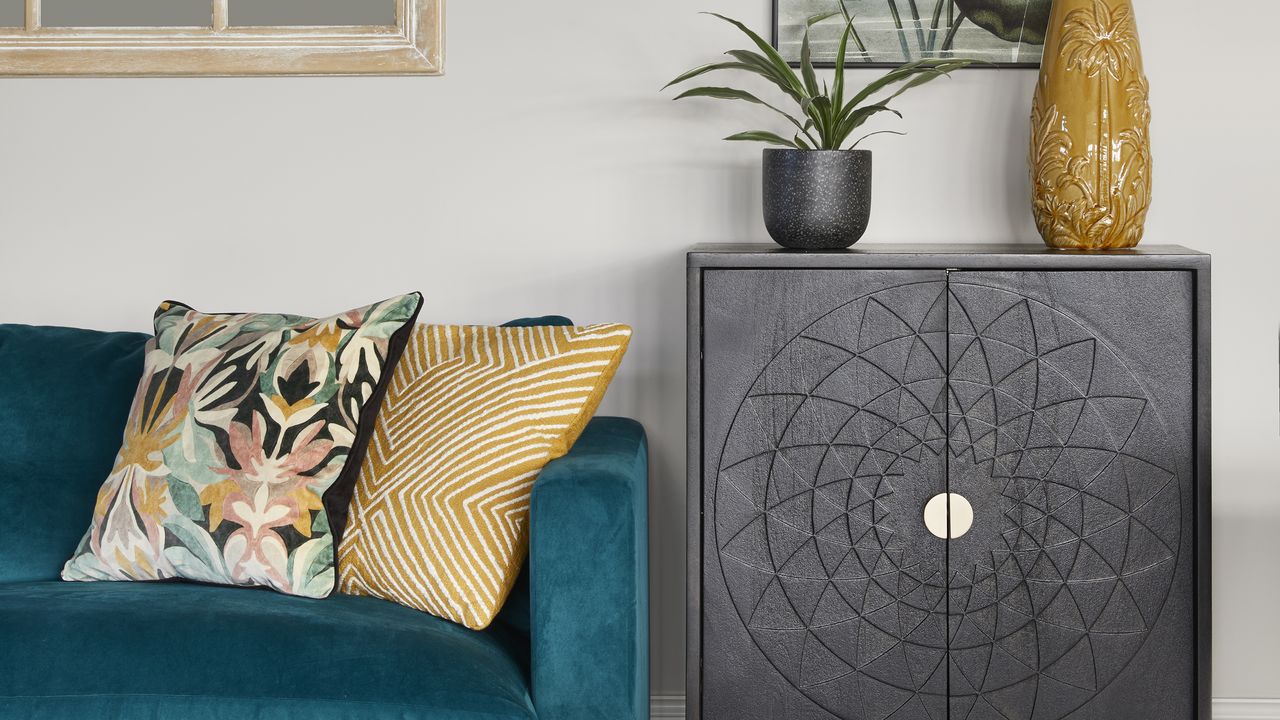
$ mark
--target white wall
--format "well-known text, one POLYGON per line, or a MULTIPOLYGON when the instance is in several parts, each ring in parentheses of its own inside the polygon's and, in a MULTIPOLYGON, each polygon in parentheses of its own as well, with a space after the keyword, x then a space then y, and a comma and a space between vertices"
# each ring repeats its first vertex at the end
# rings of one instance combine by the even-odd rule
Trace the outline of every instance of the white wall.
MULTIPOLYGON (((653 683, 657 694, 683 691, 683 252, 697 241, 768 241, 759 220, 758 149, 717 142, 726 133, 770 123, 749 108, 670 103, 657 90, 678 72, 738 44, 737 36, 694 10, 726 11, 763 30, 768 22, 767 0, 649 0, 632 3, 567 0, 486 3, 454 0, 449 9, 447 77, 410 79, 0 80, 0 321, 144 330, 156 302, 172 296, 212 310, 271 309, 322 314, 416 287, 427 295, 424 320, 492 323, 527 314, 561 312, 583 321, 626 321, 636 326, 636 340, 604 410, 642 419, 652 435, 653 683)), ((1244 0, 1222 7, 1194 0, 1137 0, 1154 98, 1157 184, 1148 242, 1185 244, 1215 253, 1215 617, 1216 695, 1280 698, 1280 612, 1280 464, 1277 385, 1280 243, 1275 230, 1277 90, 1269 69, 1280 6, 1265 0, 1244 0)), ((1032 72, 968 71, 902 100, 909 137, 878 139, 874 220, 867 241, 1037 241, 1029 216, 1024 164, 1032 72)))

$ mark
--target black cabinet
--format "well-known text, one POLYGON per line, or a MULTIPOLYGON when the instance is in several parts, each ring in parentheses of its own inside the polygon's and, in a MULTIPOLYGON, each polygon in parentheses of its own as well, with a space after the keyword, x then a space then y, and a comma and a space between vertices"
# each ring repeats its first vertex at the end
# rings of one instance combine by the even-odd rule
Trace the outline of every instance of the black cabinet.
POLYGON ((849 253, 799 254, 741 246, 711 246, 690 254, 690 397, 688 715, 713 720, 772 718, 867 720, 1176 720, 1209 717, 1208 392, 1209 257, 1178 248, 1153 247, 1120 255, 1067 254, 1020 246, 874 247, 849 253))

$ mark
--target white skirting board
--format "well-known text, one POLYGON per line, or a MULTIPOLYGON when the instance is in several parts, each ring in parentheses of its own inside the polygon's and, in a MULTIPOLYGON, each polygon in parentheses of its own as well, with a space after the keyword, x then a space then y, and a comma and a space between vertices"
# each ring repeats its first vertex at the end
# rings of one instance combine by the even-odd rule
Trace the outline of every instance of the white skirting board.
POLYGON ((1213 701, 1213 720, 1280 720, 1280 699, 1226 699, 1220 698, 1213 701))
MULTIPOLYGON (((1213 701, 1213 720, 1280 720, 1280 699, 1230 699, 1220 698, 1213 701)), ((685 718, 684 695, 656 695, 651 697, 651 720, 685 718)))

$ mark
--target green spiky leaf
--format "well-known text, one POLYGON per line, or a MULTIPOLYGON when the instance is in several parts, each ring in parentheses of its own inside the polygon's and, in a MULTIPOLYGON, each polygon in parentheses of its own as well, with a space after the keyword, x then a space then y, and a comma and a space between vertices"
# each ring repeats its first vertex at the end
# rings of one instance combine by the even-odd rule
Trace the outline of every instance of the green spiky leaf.
POLYGON ((764 101, 752 93, 734 88, 724 87, 699 87, 687 90, 676 96, 674 100, 699 97, 716 99, 741 101, 761 105, 770 109, 781 115, 803 132, 806 128, 797 118, 769 103, 764 101))
POLYGON ((812 49, 810 39, 811 30, 813 26, 835 15, 833 12, 809 18, 804 31, 801 54, 801 73, 805 88, 810 97, 820 96, 822 92, 818 85, 816 74, 812 58, 812 49))
POLYGON ((850 99, 849 103, 855 106, 861 105, 873 95, 897 83, 906 81, 919 74, 932 71, 936 68, 944 67, 948 68, 945 72, 972 64, 972 61, 964 60, 940 59, 925 59, 903 65, 868 84, 864 89, 850 99))
POLYGON ((671 81, 663 87, 663 90, 675 85, 714 71, 731 70, 751 70, 750 66, 740 62, 721 62, 704 65, 686 72, 671 81))
POLYGON ((878 114, 887 112, 895 115, 901 119, 901 113, 887 106, 879 104, 858 108, 841 121, 838 130, 841 146, 856 129, 860 127, 872 117, 878 114))
POLYGON ((705 13, 722 20, 734 26, 747 35, 773 66, 783 75, 788 76, 792 82, 792 87, 798 92, 803 92, 803 86, 799 79, 786 61, 770 43, 766 41, 743 23, 718 13, 705 13))
MULTIPOLYGON (((903 116, 887 104, 904 93, 974 63, 968 59, 932 58, 907 63, 872 81, 847 100, 847 59, 851 41, 857 45, 865 60, 866 50, 843 0, 836 0, 838 11, 811 17, 805 28, 798 74, 769 42, 741 22, 717 13, 705 13, 734 26, 750 39, 756 49, 734 49, 726 53, 733 61, 707 64, 685 72, 666 86, 676 85, 712 72, 733 70, 750 73, 767 81, 799 107, 798 117, 750 92, 729 87, 698 87, 681 92, 675 99, 698 97, 748 102, 766 107, 780 115, 800 131, 790 140, 769 131, 753 131, 730 136, 729 140, 762 142, 801 149, 841 150, 855 131, 873 117, 885 113, 903 116), (810 34, 813 25, 842 14, 845 23, 836 55, 834 80, 829 87, 825 81, 820 83, 814 65, 810 34)), ((870 136, 882 133, 871 133, 853 143, 853 148, 870 136)), ((918 11, 912 2, 913 18, 918 11)), ((892 131, 881 131, 887 134, 902 134, 892 131)))
POLYGON ((803 89, 794 74, 788 66, 784 72, 762 55, 748 50, 732 50, 725 53, 748 66, 748 69, 772 83, 798 103, 804 99, 803 89))
POLYGON ((851 149, 856 148, 865 140, 876 135, 889 134, 901 136, 905 136, 906 133, 898 131, 883 130, 866 134, 854 142, 850 147, 851 149))
POLYGON ((728 141, 740 141, 763 142, 767 144, 776 145, 797 149, 807 149, 802 147, 798 144, 799 136, 795 141, 789 140, 774 133, 766 131, 749 131, 732 135, 725 138, 728 141))

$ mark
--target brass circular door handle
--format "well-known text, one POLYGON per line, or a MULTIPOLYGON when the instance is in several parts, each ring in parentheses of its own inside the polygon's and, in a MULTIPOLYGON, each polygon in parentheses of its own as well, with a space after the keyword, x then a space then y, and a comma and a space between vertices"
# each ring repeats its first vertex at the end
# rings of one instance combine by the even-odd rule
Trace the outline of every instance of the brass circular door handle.
POLYGON ((924 507, 924 521, 928 530, 937 537, 944 539, 955 539, 963 536, 972 528, 974 517, 973 508, 967 499, 960 495, 952 493, 942 493, 932 498, 924 507))

